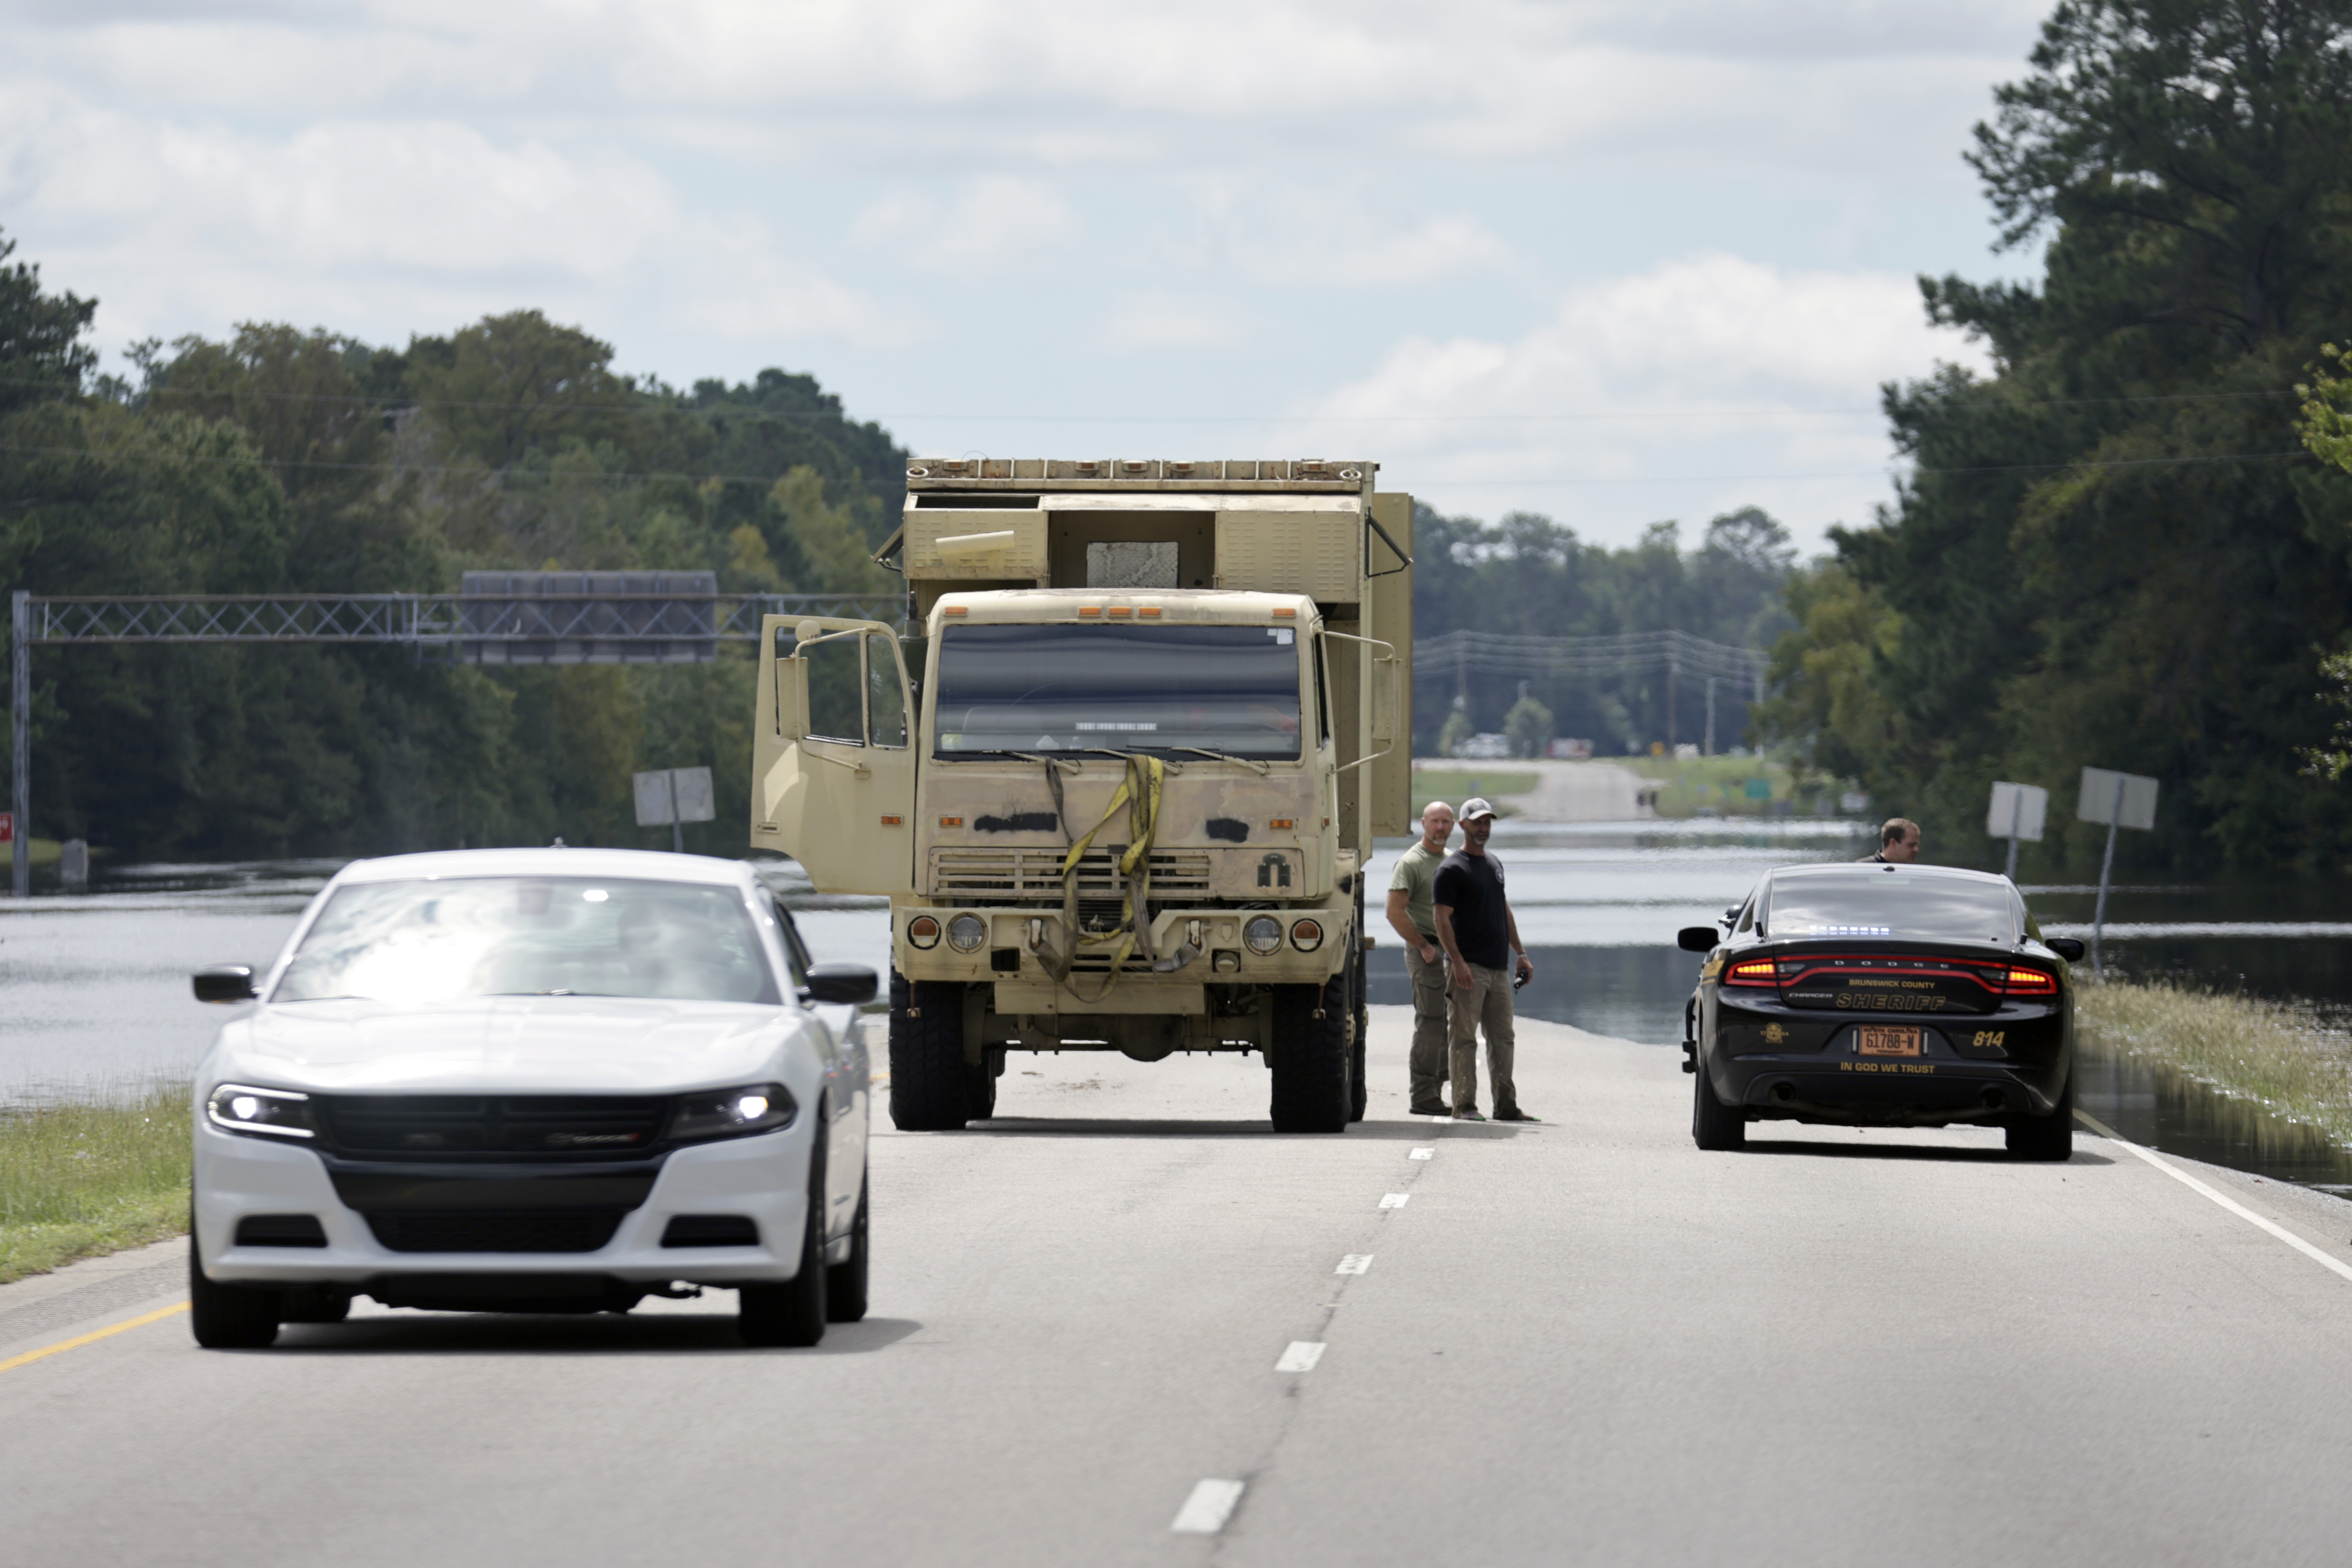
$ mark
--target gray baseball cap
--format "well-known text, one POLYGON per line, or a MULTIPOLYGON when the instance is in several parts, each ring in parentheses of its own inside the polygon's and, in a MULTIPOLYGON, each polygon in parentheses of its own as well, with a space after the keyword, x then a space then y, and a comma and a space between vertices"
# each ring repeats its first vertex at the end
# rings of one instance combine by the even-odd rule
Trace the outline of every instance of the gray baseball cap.
POLYGON ((1481 818, 1494 818, 1496 814, 1491 804, 1485 798, 1474 797, 1465 802, 1458 814, 1458 820, 1465 822, 1481 818))

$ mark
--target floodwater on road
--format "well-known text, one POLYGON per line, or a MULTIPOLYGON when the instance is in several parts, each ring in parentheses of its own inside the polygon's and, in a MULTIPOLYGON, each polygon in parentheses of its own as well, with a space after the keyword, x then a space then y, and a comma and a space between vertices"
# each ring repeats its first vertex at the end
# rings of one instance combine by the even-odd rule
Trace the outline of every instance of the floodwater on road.
MULTIPOLYGON (((190 998, 188 974, 209 962, 268 963, 338 862, 126 867, 110 872, 89 893, 0 903, 0 1102, 81 1094, 187 1078, 225 1014, 190 998)), ((1523 1014, 1668 1048, 1682 1039, 1682 1012, 1700 960, 1674 946, 1678 928, 1713 923, 1775 864, 1854 859, 1871 847, 1865 824, 1790 819, 1775 821, 1498 825, 1492 845, 1507 868, 1514 909, 1538 973, 1516 1001, 1523 1014)), ((2105 953, 2110 971, 2352 1010, 2352 968, 2339 962, 2352 923, 2352 891, 2334 883, 2125 886, 2111 890, 2105 953)), ((2086 1062, 2082 1107, 2126 1135, 2163 1149, 2311 1185, 2352 1188, 2352 1155, 2254 1107, 2136 1063, 2086 1062)), ((791 862, 761 862, 818 958, 888 967, 888 925, 883 900, 816 896, 791 862)), ((1372 1001, 1409 1003, 1402 951, 1379 913, 1400 841, 1381 845, 1369 876, 1372 1001)), ((2086 935, 2095 888, 2028 884, 2024 890, 2047 935, 2086 935)))

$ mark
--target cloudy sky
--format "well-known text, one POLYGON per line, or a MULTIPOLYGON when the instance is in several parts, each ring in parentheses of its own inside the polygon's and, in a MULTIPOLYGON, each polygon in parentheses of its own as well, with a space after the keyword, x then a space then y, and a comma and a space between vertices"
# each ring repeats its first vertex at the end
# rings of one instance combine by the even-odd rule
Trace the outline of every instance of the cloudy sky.
POLYGON ((1539 510, 1608 543, 1754 501, 1808 542, 1887 496, 1890 460, 1875 387, 1975 353, 1921 322, 1916 274, 2021 275, 2033 257, 1991 255, 1986 209, 1959 155, 1996 83, 2020 75, 2044 0, 1135 0, 1092 6, 1066 0, 0 0, 0 225, 53 286, 98 297, 103 346, 279 319, 395 345, 499 310, 534 306, 614 343, 619 368, 682 383, 776 365, 809 371, 923 454, 1360 457, 1451 513, 1539 510))

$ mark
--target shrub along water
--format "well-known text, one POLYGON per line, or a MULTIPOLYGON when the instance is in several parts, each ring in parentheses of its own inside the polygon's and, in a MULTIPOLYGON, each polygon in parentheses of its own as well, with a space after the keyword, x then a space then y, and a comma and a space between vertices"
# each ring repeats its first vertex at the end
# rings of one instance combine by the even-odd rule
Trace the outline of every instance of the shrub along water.
POLYGON ((2143 984, 2110 982, 2081 987, 2077 992, 2077 1027, 2090 1050, 2165 1066, 2231 1097, 2256 1102, 2284 1118, 2315 1128, 2338 1145, 2352 1145, 2352 1045, 2341 1030, 2328 1027, 2310 1009, 2157 982, 2143 984))
POLYGON ((184 1232, 187 1221, 191 1155, 187 1090, 182 1086, 158 1086, 89 1101, 0 1110, 0 1284, 50 1270, 68 1261, 155 1241, 184 1232))

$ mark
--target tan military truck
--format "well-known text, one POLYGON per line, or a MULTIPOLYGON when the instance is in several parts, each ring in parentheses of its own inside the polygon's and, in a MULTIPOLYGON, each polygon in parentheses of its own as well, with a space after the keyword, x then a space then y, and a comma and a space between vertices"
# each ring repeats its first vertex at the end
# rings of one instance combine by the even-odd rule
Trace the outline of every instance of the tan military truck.
POLYGON ((878 557, 906 576, 908 634, 877 622, 771 617, 762 627, 751 843, 797 858, 821 893, 887 894, 892 904, 891 1113, 898 1128, 940 1131, 991 1115, 1008 1051, 1115 1050, 1146 1061, 1181 1051, 1256 1052, 1268 1071, 1276 1130, 1338 1133, 1363 1114, 1365 871, 1375 833, 1409 833, 1412 499, 1376 492, 1370 462, 924 460, 910 465, 902 528, 878 557))

